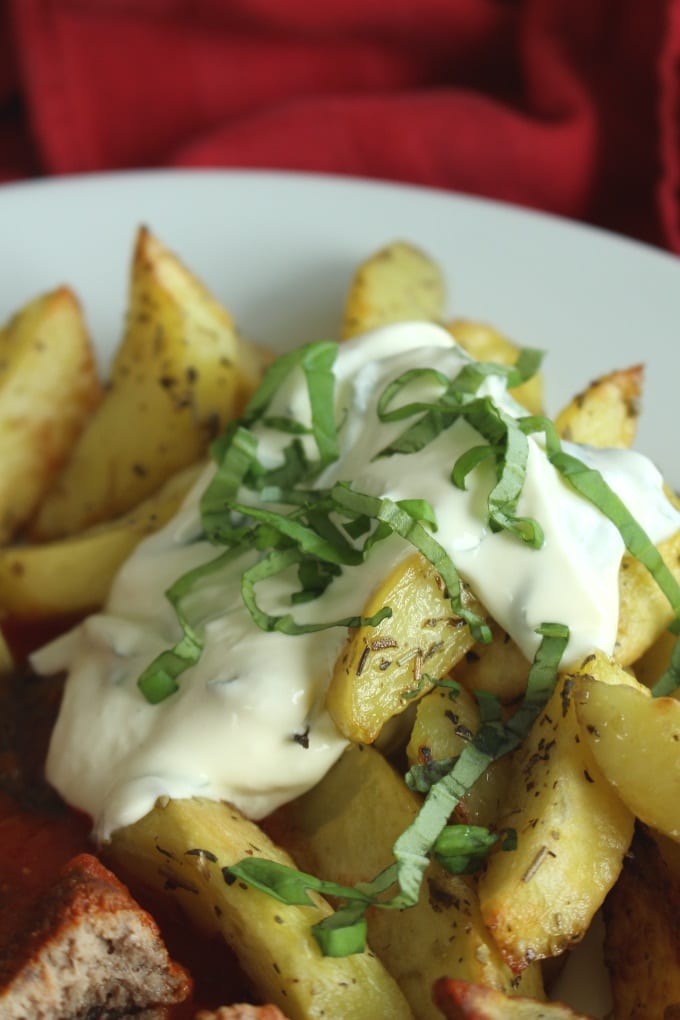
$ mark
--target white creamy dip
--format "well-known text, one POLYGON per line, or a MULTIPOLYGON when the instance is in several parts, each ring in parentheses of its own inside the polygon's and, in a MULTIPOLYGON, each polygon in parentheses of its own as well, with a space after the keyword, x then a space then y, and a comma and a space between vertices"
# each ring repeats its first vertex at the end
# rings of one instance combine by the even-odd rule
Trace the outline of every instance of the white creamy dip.
MULTIPOLYGON (((316 784, 346 746, 324 707, 325 689, 347 633, 338 627, 297 636, 259 630, 241 600, 240 579, 246 560, 238 560, 202 584, 200 596, 209 613, 204 650, 198 662, 179 677, 179 690, 157 705, 149 704, 137 688, 138 677, 153 658, 181 637, 176 615, 163 593, 183 573, 219 552, 202 537, 198 503, 213 470, 209 467, 177 516, 163 530, 141 543, 117 576, 104 609, 34 656, 34 668, 44 673, 66 670, 69 678, 47 758, 47 778, 69 803, 91 815, 99 839, 147 814, 159 796, 181 798, 193 795, 229 801, 257 819, 316 784)), ((529 462, 517 513, 538 519, 546 538, 537 551, 506 532, 491 532, 486 521, 486 499, 492 482, 491 469, 480 465, 469 477, 464 492, 450 482, 452 464, 466 449, 481 442, 478 434, 461 420, 417 454, 373 458, 406 427, 403 422, 381 424, 376 415, 377 399, 387 384, 410 368, 432 367, 452 379, 469 360, 443 329, 423 322, 385 327, 340 346, 336 362, 336 421, 340 423, 340 457, 321 475, 319 486, 345 480, 360 492, 396 499, 427 499, 435 509, 438 523, 436 537, 486 608, 531 659, 539 643, 535 630, 543 621, 568 624, 571 635, 564 662, 568 664, 594 649, 613 651, 618 615, 618 572, 624 546, 616 527, 567 485, 547 460, 539 438, 529 438, 529 462)), ((602 473, 656 543, 680 527, 680 516, 663 495, 661 475, 647 459, 629 450, 603 451, 579 448, 576 455, 602 473)), ((293 609, 296 617, 312 623, 361 613, 374 587, 414 548, 395 535, 378 545, 366 564, 345 569, 320 598, 293 609)), ((306 390, 300 371, 283 385, 270 412, 311 420, 306 390)), ((515 417, 525 413, 507 394, 501 377, 490 376, 479 389, 515 417)), ((277 464, 282 435, 257 425, 262 462, 277 464)), ((267 588, 268 611, 289 612, 288 589, 279 581, 267 588)), ((428 397, 427 384, 420 383, 419 398, 428 397)))

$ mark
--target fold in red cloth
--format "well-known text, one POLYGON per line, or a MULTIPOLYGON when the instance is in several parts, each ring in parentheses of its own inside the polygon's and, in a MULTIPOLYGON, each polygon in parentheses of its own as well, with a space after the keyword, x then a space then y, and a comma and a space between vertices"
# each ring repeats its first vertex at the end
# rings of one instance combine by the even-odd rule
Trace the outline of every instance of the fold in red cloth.
POLYGON ((269 167, 342 173, 412 182, 498 198, 582 219, 680 251, 680 0, 322 0, 5 0, 0 47, 0 179, 145 166, 269 167))

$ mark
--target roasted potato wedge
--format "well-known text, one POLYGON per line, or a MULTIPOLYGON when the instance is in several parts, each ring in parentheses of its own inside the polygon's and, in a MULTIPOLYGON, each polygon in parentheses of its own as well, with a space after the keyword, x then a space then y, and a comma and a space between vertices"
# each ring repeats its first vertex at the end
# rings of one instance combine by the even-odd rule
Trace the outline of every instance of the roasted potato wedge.
MULTIPOLYGON (((433 677, 445 675, 472 646, 474 641, 467 625, 453 614, 450 602, 445 596, 441 580, 431 564, 420 554, 415 554, 404 561, 380 584, 364 609, 365 615, 372 615, 385 605, 392 607, 393 615, 375 627, 361 627, 353 631, 335 665, 327 695, 327 707, 337 726, 346 737, 356 743, 373 743, 385 723, 431 689, 433 677)), ((466 605, 480 607, 470 594, 465 590, 466 605)))
MULTIPOLYGON (((392 862, 391 847, 398 836, 410 825, 418 811, 419 801, 380 753, 369 747, 351 747, 318 786, 290 805, 286 812, 293 854, 304 870, 348 885, 370 880, 392 862)), ((398 912, 373 908, 368 917, 369 940, 374 951, 398 982, 418 1020, 436 1020, 438 1013, 422 992, 444 973, 483 983, 510 992, 515 986, 513 975, 504 963, 481 919, 473 879, 449 874, 437 864, 431 864, 426 875, 427 891, 415 906, 398 912)), ((522 981, 531 994, 542 995, 540 972, 532 967, 522 981)))
MULTIPOLYGON (((483 916, 510 967, 519 972, 529 961, 556 956, 581 939, 619 874, 623 858, 632 837, 634 816, 617 798, 595 764, 582 737, 572 695, 575 678, 564 676, 521 747, 513 755, 504 811, 499 824, 516 829, 518 845, 515 852, 492 855, 480 880, 480 900, 483 916)), ((592 656, 581 669, 608 678, 609 661, 603 656, 592 656)))
MULTIPOLYGON (((430 691, 418 704, 415 718, 406 752, 409 765, 426 765, 434 761, 450 759, 458 756, 473 738, 479 728, 480 718, 478 703, 471 693, 463 687, 453 701, 446 689, 437 688, 430 691)), ((508 776, 506 761, 499 761, 491 764, 455 808, 454 817, 461 823, 491 827, 498 819, 505 796, 508 776)))
POLYGON ((62 287, 29 303, 0 330, 0 516, 0 545, 5 544, 33 514, 65 461, 85 422, 101 399, 101 390, 93 350, 78 301, 70 289, 62 287))
POLYGON ((261 1000, 277 1004, 291 1020, 315 1020, 339 1015, 348 1020, 409 1020, 411 1012, 397 985, 370 951, 343 958, 322 956, 309 927, 331 911, 323 899, 314 896, 315 906, 289 906, 238 881, 228 884, 221 870, 247 857, 258 856, 290 865, 293 861, 253 823, 227 804, 195 799, 162 803, 137 823, 115 832, 106 856, 124 877, 160 891, 169 892, 199 929, 209 934, 221 934, 235 954, 261 1000))
POLYGON ((439 321, 443 314, 445 287, 441 269, 429 256, 409 243, 395 241, 375 253, 358 267, 352 279, 346 300, 342 328, 342 337, 346 339, 374 328, 392 323, 413 320, 439 321))
POLYGON ((435 688, 419 701, 406 752, 409 765, 427 764, 431 761, 457 757, 473 738, 479 727, 480 715, 478 703, 472 694, 463 687, 457 692, 443 688, 435 688))
POLYGON ((0 617, 29 621, 62 616, 67 617, 97 609, 104 602, 115 573, 142 538, 157 530, 174 515, 199 472, 200 468, 190 467, 169 479, 158 492, 121 517, 87 529, 76 535, 51 542, 12 546, 0 548, 0 617))
MULTIPOLYGON (((619 575, 619 621, 614 655, 617 661, 626 667, 640 658, 659 639, 673 619, 673 612, 669 602, 649 572, 638 560, 626 554, 623 559, 619 575)), ((680 530, 675 535, 657 545, 664 560, 676 579, 680 581, 680 530)))
MULTIPOLYGON (((662 676, 669 664, 672 652, 677 639, 671 631, 667 630, 662 632, 658 638, 634 664, 633 671, 638 680, 646 686, 651 688, 662 676)), ((676 692, 673 696, 678 696, 680 692, 676 692)))
POLYGON ((435 985, 433 991, 434 1001, 447 1020, 591 1020, 582 1014, 576 1013, 567 1006, 559 1003, 547 1003, 523 997, 510 997, 498 990, 453 979, 441 978, 435 985))
POLYGON ((477 644, 469 650, 455 667, 455 678, 467 687, 469 691, 485 691, 499 698, 502 703, 510 704, 520 697, 526 688, 530 664, 514 641, 493 620, 490 624, 493 640, 487 644, 477 644))
POLYGON ((646 688, 607 684, 585 675, 577 678, 573 694, 578 719, 581 726, 581 739, 588 747, 602 774, 631 812, 642 821, 676 841, 680 841, 680 802, 678 795, 680 784, 680 701, 670 697, 653 698, 646 688))
POLYGON ((639 829, 625 860, 621 876, 605 902, 603 911, 606 931, 604 945, 605 961, 610 972, 615 1020, 662 1020, 674 1014, 671 1009, 680 1010, 680 873, 671 869, 655 842, 645 830, 639 829))
MULTIPOLYGON (((508 338, 492 326, 482 322, 460 318, 453 321, 447 327, 458 344, 466 350, 474 360, 510 365, 515 363, 519 354, 519 348, 508 338)), ((543 387, 541 374, 537 374, 526 382, 510 391, 515 399, 533 414, 543 414, 543 387)))
POLYGON ((245 399, 255 384, 256 359, 249 354, 242 362, 238 338, 231 317, 196 278, 146 228, 139 231, 133 260, 126 332, 113 365, 110 385, 105 397, 76 444, 69 461, 39 511, 32 530, 34 538, 49 539, 73 533, 92 524, 121 515, 155 491, 171 474, 202 457, 211 438, 242 408, 245 399))
POLYGON ((637 365, 627 369, 615 371, 592 382, 584 391, 573 398, 570 402, 556 417, 555 424, 562 438, 572 442, 604 448, 628 448, 632 446, 636 433, 643 382, 643 366, 637 365))

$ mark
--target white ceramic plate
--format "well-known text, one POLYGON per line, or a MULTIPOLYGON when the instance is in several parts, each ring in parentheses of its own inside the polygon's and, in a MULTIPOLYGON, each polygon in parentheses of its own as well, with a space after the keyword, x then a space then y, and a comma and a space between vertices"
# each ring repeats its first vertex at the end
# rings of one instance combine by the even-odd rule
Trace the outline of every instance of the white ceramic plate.
MULTIPOLYGON (((443 266, 450 286, 449 312, 490 321, 521 343, 547 349, 545 373, 548 409, 554 412, 598 373, 640 362, 648 366, 644 406, 638 446, 656 459, 674 485, 680 485, 680 464, 676 455, 674 416, 680 372, 680 260, 650 248, 562 220, 493 203, 420 188, 338 178, 262 172, 150 172, 53 180, 0 188, 0 323, 27 299, 64 281, 80 294, 92 332, 104 362, 120 336, 126 299, 126 281, 135 228, 146 222, 228 305, 246 334, 276 348, 336 334, 347 284, 356 264, 375 249, 396 238, 407 239, 427 249, 443 266)), ((607 1009, 606 985, 588 969, 595 957, 590 943, 581 949, 560 990, 576 1007, 603 1017, 607 1009)))
POLYGON ((0 322, 25 299, 62 281, 71 284, 82 297, 94 337, 103 351, 110 351, 119 336, 125 304, 126 277, 134 230, 144 221, 200 275, 233 312, 245 332, 277 347, 335 334, 347 282, 356 263, 374 249, 395 238, 409 239, 430 251, 443 265, 450 285, 449 308, 453 314, 488 319, 521 343, 546 348, 547 407, 552 413, 596 374, 642 361, 648 369, 638 446, 656 459, 676 486, 680 481, 673 422, 680 376, 680 259, 619 237, 550 217, 494 203, 421 188, 319 176, 262 172, 188 172, 176 171, 67 178, 0 188, 0 322))

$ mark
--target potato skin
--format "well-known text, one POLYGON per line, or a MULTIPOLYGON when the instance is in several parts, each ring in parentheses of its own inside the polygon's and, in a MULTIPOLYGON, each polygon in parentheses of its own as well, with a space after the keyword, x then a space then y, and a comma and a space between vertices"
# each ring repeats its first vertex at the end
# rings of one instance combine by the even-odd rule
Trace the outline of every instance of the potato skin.
POLYGON ((0 545, 8 542, 31 517, 58 475, 80 433, 102 396, 94 352, 78 300, 69 288, 61 287, 28 303, 0 331, 0 523, 0 545))
MULTIPOLYGON (((460 318, 451 322, 447 327, 458 344, 466 350, 474 360, 485 362, 494 362, 505 365, 514 365, 519 355, 520 348, 492 325, 476 320, 460 318)), ((531 379, 510 391, 514 398, 532 414, 543 414, 543 385, 541 373, 537 373, 531 379)))
POLYGON ((256 383, 257 361, 250 347, 241 361, 241 345, 231 316, 169 250, 144 227, 139 231, 133 259, 126 331, 114 361, 106 394, 72 451, 68 462, 42 505, 32 528, 32 537, 42 540, 56 538, 125 513, 159 488, 172 474, 202 458, 210 441, 240 410, 256 383))
POLYGON ((574 691, 576 709, 582 732, 582 738, 602 774, 615 793, 637 818, 675 841, 680 843, 680 803, 678 797, 680 782, 680 702, 673 697, 652 697, 647 689, 641 686, 637 688, 622 684, 607 684, 590 677, 580 677, 574 691))
MULTIPOLYGON (((626 667, 639 659, 659 639, 673 619, 673 612, 668 600, 645 567, 630 555, 624 555, 619 574, 619 620, 614 655, 618 662, 626 667)), ((657 546, 666 564, 676 580, 680 583, 680 530, 669 538, 662 541, 657 546)))
MULTIPOLYGON (((633 830, 634 818, 602 776, 583 742, 572 695, 574 678, 564 675, 523 743, 512 756, 510 780, 500 824, 517 830, 517 850, 492 856, 480 881, 480 899, 483 916, 510 967, 518 973, 531 961, 559 955, 582 938, 605 897, 617 879, 633 830)), ((598 672, 599 658, 593 657, 581 668, 598 672)))
POLYGON ((627 369, 614 371, 591 382, 585 390, 573 398, 555 419, 556 428, 563 439, 573 442, 603 448, 630 448, 634 442, 639 414, 643 383, 643 366, 636 365, 627 369))
MULTIPOLYGON (((368 617, 388 604, 392 609, 392 616, 374 627, 360 627, 352 631, 334 667, 327 695, 327 707, 336 725, 343 735, 356 743, 373 743, 386 723, 433 687, 432 677, 445 675, 475 643, 469 627, 453 613, 450 600, 446 597, 442 580, 427 559, 418 553, 404 560, 378 586, 362 612, 368 617)), ((479 605, 468 590, 463 588, 463 601, 467 608, 479 609, 479 605)))
POLYGON ((342 338, 346 339, 372 329, 392 323, 413 320, 440 321, 443 313, 445 286, 440 268, 427 254, 408 242, 394 241, 375 253, 359 265, 352 279, 346 300, 342 328, 342 338))
POLYGON ((142 539, 157 530, 175 514, 198 473, 197 467, 190 467, 170 478, 158 491, 125 514, 111 521, 106 521, 71 535, 48 542, 11 545, 0 549, 0 616, 18 621, 36 621, 61 617, 68 618, 99 609, 105 600, 116 572, 142 539))

